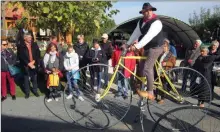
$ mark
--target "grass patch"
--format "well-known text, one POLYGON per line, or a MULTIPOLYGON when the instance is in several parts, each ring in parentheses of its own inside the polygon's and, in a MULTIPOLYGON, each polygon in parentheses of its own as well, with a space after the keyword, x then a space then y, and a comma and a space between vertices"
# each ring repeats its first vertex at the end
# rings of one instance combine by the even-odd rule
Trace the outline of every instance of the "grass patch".
MULTIPOLYGON (((17 85, 16 86, 16 97, 25 97, 25 95, 21 88, 17 85)), ((45 88, 43 88, 43 90, 39 88, 39 85, 38 88, 38 92, 40 96, 45 96, 45 93, 47 89, 45 88)), ((62 81, 61 80, 61 85, 64 86, 66 85, 66 82, 62 81)), ((30 97, 35 95, 30 91, 30 97)), ((10 94, 8 89, 8 97, 10 97, 10 94)))
MULTIPOLYGON (((19 86, 16 85, 16 97, 25 97, 25 94, 24 93, 19 86)), ((38 88, 38 92, 40 96, 44 96, 45 94, 41 92, 40 91, 38 88)), ((7 98, 8 97, 10 97, 11 96, 8 90, 7 98)), ((30 97, 33 96, 35 95, 31 92, 30 93, 30 97)))

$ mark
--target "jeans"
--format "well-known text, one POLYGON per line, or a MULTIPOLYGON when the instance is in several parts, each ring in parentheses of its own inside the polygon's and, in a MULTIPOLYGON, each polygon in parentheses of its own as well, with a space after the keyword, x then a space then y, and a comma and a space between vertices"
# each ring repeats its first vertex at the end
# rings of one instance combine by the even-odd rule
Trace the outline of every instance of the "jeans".
MULTIPOLYGON (((105 74, 104 79, 104 85, 108 86, 106 85, 108 85, 108 81, 109 77, 108 79, 108 73, 109 67, 107 66, 105 66, 103 67, 104 71, 104 76, 105 74)), ((104 64, 108 65, 108 61, 104 63, 104 64)))
POLYGON ((78 84, 77 85, 78 80, 73 78, 72 76, 72 72, 68 72, 66 73, 68 88, 70 93, 72 94, 73 92, 73 86, 75 91, 76 91, 76 95, 79 96, 80 94, 80 92, 78 84))
POLYGON ((123 95, 127 96, 128 94, 128 80, 120 73, 123 73, 119 71, 117 74, 118 82, 118 93, 119 95, 123 95))
POLYGON ((28 81, 31 81, 33 86, 33 93, 37 93, 38 84, 37 81, 37 74, 35 70, 29 70, 29 74, 28 75, 24 75, 24 90, 26 95, 28 95, 30 92, 30 82, 28 81))
POLYGON ((101 87, 101 80, 102 72, 94 72, 92 71, 90 72, 91 76, 91 83, 92 87, 97 86, 97 91, 99 91, 101 87), (95 80, 95 77, 97 77, 97 80, 95 80))

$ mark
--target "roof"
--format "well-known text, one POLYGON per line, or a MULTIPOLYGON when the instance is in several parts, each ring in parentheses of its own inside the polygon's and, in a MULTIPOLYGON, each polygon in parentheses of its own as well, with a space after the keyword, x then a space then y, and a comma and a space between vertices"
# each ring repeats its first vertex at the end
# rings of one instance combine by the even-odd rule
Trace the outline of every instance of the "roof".
MULTIPOLYGON (((159 19, 162 21, 163 25, 163 31, 167 33, 168 36, 165 37, 171 38, 175 40, 175 42, 180 43, 182 43, 184 47, 189 48, 187 47, 192 47, 193 45, 194 40, 199 39, 201 39, 200 38, 197 33, 193 30, 191 26, 187 24, 182 21, 168 16, 158 15, 159 19)), ((133 18, 118 25, 112 29, 109 33, 121 31, 123 32, 127 32, 128 34, 132 34, 136 26, 138 21, 143 17, 141 16, 139 17, 133 18)))

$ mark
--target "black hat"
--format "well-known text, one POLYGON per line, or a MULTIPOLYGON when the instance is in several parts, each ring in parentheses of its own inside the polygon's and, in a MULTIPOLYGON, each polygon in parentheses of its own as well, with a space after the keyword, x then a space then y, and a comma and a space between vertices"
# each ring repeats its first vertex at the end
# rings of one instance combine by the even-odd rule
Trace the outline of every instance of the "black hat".
POLYGON ((147 10, 152 9, 150 10, 155 11, 158 10, 154 7, 150 5, 152 4, 148 3, 144 3, 142 7, 142 10, 139 12, 141 15, 143 10, 147 10))

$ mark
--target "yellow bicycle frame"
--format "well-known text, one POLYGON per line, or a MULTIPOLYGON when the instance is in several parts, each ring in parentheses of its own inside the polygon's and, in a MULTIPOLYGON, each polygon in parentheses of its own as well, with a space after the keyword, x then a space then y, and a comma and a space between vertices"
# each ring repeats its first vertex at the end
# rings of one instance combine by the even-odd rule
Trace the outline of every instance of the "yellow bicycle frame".
MULTIPOLYGON (((167 95, 178 101, 182 101, 183 100, 182 98, 171 81, 168 76, 166 72, 161 66, 158 61, 156 61, 155 66, 158 77, 154 82, 154 86, 161 91, 167 95), (174 94, 172 94, 167 91, 163 89, 163 84, 161 80, 161 75, 163 75, 164 76, 166 80, 169 84, 174 94)), ((147 57, 137 56, 128 56, 126 57, 120 57, 118 64, 115 68, 115 70, 109 82, 107 87, 101 96, 100 99, 104 98, 109 91, 113 82, 115 78, 117 73, 120 66, 127 70, 129 72, 136 78, 142 82, 142 83, 146 85, 147 84, 146 77, 140 77, 138 76, 133 72, 126 67, 121 63, 122 59, 133 59, 137 60, 143 59, 147 59, 147 57)))

